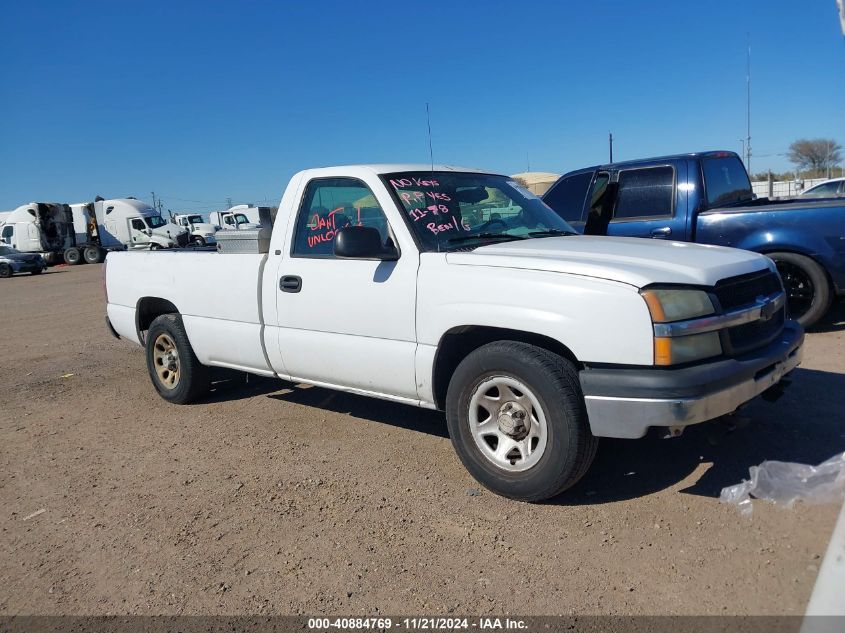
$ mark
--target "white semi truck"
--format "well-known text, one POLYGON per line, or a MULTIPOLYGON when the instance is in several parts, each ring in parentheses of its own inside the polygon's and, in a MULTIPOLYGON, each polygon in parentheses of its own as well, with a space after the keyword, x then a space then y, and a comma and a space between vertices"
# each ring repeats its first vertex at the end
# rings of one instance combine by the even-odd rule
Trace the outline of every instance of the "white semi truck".
POLYGON ((0 228, 0 242, 7 244, 22 253, 40 253, 48 264, 60 263, 63 251, 74 243, 72 215, 68 204, 40 202, 32 202, 20 206, 7 214, 0 228))
POLYGON ((134 198, 114 199, 105 200, 98 197, 94 202, 69 205, 73 220, 74 240, 63 252, 66 263, 73 265, 84 262, 95 263, 103 261, 107 251, 143 248, 154 249, 186 246, 191 238, 185 229, 167 221, 151 206, 134 198))
POLYGON ((217 211, 210 213, 209 218, 212 223, 223 229, 252 230, 262 227, 262 215, 267 218, 272 222, 278 209, 269 207, 254 206, 243 204, 234 206, 224 211, 217 211))
POLYGON ((174 223, 189 232, 191 241, 198 246, 212 245, 216 244, 215 234, 218 228, 215 224, 204 221, 200 214, 175 214, 170 217, 174 223))

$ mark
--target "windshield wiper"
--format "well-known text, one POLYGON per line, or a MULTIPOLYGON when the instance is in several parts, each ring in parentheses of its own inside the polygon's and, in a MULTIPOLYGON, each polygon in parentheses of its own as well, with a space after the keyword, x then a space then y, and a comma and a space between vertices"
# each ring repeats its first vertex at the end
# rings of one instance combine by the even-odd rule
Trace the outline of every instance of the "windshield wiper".
POLYGON ((469 241, 477 239, 496 239, 519 240, 526 239, 526 237, 521 235, 512 235, 504 233, 489 233, 485 232, 476 234, 452 237, 447 240, 449 244, 469 241))
POLYGON ((561 236, 568 236, 579 235, 578 233, 570 231, 554 229, 549 229, 547 230, 542 230, 529 232, 527 235, 531 237, 561 236))

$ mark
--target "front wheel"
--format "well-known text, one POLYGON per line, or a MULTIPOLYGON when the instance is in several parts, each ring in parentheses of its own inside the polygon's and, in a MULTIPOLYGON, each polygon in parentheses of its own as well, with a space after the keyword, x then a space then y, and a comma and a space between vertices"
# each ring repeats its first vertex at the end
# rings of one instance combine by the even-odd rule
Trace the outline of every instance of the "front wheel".
POLYGON ((827 311, 831 302, 831 289, 824 269, 814 260, 803 255, 789 252, 777 252, 768 254, 775 263, 782 279, 787 297, 787 304, 789 316, 799 322, 803 327, 808 328, 817 322, 827 311))
POLYGON ((176 404, 187 404, 195 401, 206 394, 210 387, 210 373, 209 368, 201 364, 197 358, 186 335, 181 317, 177 314, 166 314, 158 317, 151 324, 146 336, 146 357, 149 374, 154 386, 163 399, 176 404))
POLYGON ((465 467, 477 481, 494 492, 515 499, 534 502, 550 498, 573 486, 585 473, 594 459, 598 441, 590 432, 585 405, 576 369, 569 361, 545 349, 515 341, 501 341, 485 345, 468 355, 459 365, 450 382, 447 395, 447 421, 454 448, 465 467))
POLYGON ((149 249, 152 250, 158 250, 162 247, 159 244, 155 243, 150 243, 149 249))
POLYGON ((196 247, 205 247, 206 245, 206 241, 203 237, 199 236, 195 236, 193 239, 194 243, 196 247))
POLYGON ((6 263, 0 263, 0 278, 7 278, 12 277, 13 271, 10 265, 6 263))

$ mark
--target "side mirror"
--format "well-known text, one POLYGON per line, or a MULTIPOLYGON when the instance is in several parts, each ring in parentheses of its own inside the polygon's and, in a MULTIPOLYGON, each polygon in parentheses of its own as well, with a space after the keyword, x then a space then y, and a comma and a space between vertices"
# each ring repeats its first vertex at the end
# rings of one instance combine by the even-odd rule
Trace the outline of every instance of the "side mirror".
POLYGON ((145 228, 144 233, 148 236, 152 236, 153 232, 152 229, 148 229, 150 228, 146 229, 145 228))
POLYGON ((397 249, 383 246, 381 235, 378 230, 372 227, 358 226, 349 226, 338 231, 335 237, 333 250, 336 257, 354 259, 365 259, 389 261, 396 261, 399 256, 397 249))

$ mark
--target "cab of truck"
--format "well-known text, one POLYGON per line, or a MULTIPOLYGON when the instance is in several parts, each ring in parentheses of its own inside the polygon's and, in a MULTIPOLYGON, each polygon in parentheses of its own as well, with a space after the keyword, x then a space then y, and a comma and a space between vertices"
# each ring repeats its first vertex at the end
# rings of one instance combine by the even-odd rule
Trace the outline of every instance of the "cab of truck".
POLYGON ((217 230, 217 226, 209 222, 206 222, 200 214, 176 214, 172 216, 173 222, 190 233, 191 241, 200 247, 217 243, 216 242, 215 234, 217 230))
POLYGON ((105 231, 128 248, 148 248, 152 249, 180 247, 188 246, 190 238, 188 231, 165 219, 152 206, 133 198, 101 200, 95 203, 97 217, 101 218, 105 231))
POLYGON ((62 251, 73 243, 73 227, 71 211, 69 205, 56 203, 33 202, 20 206, 7 215, 0 231, 0 242, 8 245, 23 253, 41 253, 48 263, 57 263, 60 259, 62 251))

